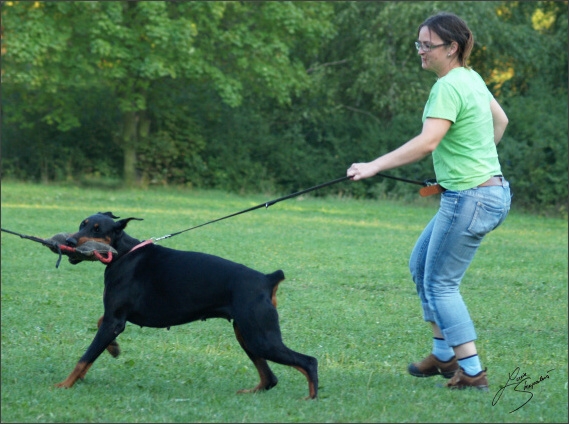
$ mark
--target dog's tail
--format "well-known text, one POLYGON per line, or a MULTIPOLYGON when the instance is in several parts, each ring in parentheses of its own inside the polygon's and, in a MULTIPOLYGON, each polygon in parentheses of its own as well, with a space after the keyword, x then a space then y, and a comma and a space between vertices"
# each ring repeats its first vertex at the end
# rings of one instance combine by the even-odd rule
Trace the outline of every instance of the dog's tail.
POLYGON ((278 270, 270 274, 266 274, 267 277, 272 285, 276 285, 283 281, 285 278, 284 272, 282 270, 278 270))
POLYGON ((266 276, 272 289, 271 303, 272 303, 275 308, 277 307, 277 303, 276 294, 278 287, 279 283, 283 281, 285 278, 284 273, 282 270, 278 270, 270 274, 266 274, 266 276))

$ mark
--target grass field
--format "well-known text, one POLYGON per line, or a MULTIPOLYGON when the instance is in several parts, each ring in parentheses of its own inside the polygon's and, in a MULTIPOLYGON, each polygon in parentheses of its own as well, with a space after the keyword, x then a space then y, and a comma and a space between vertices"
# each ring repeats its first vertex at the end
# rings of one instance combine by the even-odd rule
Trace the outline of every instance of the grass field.
MULTIPOLYGON (((129 323, 118 339, 123 352, 116 360, 105 352, 95 363, 85 379, 69 390, 53 388, 69 374, 94 337, 97 319, 102 315, 103 265, 95 261, 72 266, 65 258, 56 270, 56 256, 40 244, 1 232, 1 340, 1 422, 568 422, 567 220, 526 215, 514 210, 503 225, 485 239, 463 282, 462 291, 479 334, 477 344, 484 368, 488 367, 490 392, 451 392, 438 386, 445 381, 441 378, 417 379, 406 374, 407 364, 429 353, 432 341, 408 272, 407 260, 416 239, 437 208, 436 199, 418 199, 414 204, 329 198, 299 197, 196 229, 160 242, 166 247, 207 252, 239 262, 266 273, 282 268, 287 278, 279 288, 279 309, 283 339, 290 348, 319 358, 320 395, 317 401, 303 401, 308 392, 306 379, 296 370, 276 364, 271 365, 280 383, 269 392, 238 396, 237 390, 258 384, 257 372, 235 339, 231 325, 226 320, 212 320, 166 329, 140 328, 129 323), (517 369, 534 381, 544 379, 529 390, 505 385, 517 369)), ((145 219, 129 223, 128 233, 140 239, 162 236, 272 200, 266 197, 164 188, 148 190, 87 190, 74 187, 30 185, 6 182, 2 184, 2 228, 45 238, 60 232, 73 232, 82 219, 98 211, 111 211, 122 218, 133 216, 145 219)))

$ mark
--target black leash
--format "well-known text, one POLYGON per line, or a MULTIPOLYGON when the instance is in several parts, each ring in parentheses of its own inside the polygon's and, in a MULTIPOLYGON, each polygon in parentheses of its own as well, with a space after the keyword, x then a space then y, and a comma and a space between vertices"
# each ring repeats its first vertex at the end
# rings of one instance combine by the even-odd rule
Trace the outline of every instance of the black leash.
POLYGON ((58 268, 60 264, 62 257, 61 247, 57 242, 53 241, 47 241, 38 237, 21 234, 7 229, 1 228, 1 231, 9 233, 15 235, 19 236, 21 238, 31 240, 42 244, 51 248, 57 249, 58 255, 59 255, 58 259, 56 263, 56 268, 58 268))
MULTIPOLYGON (((345 176, 340 178, 333 180, 278 198, 252 207, 205 223, 183 230, 157 238, 151 238, 155 241, 163 240, 188 231, 216 222, 232 217, 264 207, 267 208, 281 201, 285 200, 328 186, 353 178, 350 176, 345 176)), ((1 228, 2 231, 27 239, 37 242, 57 250, 59 257, 55 267, 58 268, 62 255, 61 248, 62 246, 54 241, 48 241, 37 237, 21 234, 7 229, 1 228)), ((417 181, 378 173, 377 176, 392 179, 425 187, 437 186, 436 181, 434 180, 417 181)), ((427 194, 420 193, 423 196, 433 194, 435 192, 427 194)))
MULTIPOLYGON (((200 227, 232 217, 264 207, 266 208, 279 202, 288 199, 334 184, 353 178, 350 176, 345 176, 340 178, 323 183, 298 192, 293 193, 283 197, 263 203, 247 209, 222 217, 196 226, 180 231, 157 238, 153 238, 154 241, 157 241, 169 238, 174 236, 200 227)), ((377 175, 383 177, 414 184, 417 184, 425 187, 431 185, 431 179, 423 182, 396 177, 378 173, 377 175)))
POLYGON ((424 187, 429 186, 435 183, 437 181, 435 180, 431 180, 431 179, 423 181, 423 182, 415 180, 413 180, 397 177, 387 175, 379 173, 378 172, 377 176, 379 176, 400 181, 414 184, 424 186, 424 187))
POLYGON ((181 231, 171 234, 166 235, 158 238, 152 238, 156 241, 162 240, 200 227, 232 217, 264 207, 266 208, 279 202, 290 198, 298 196, 305 193, 325 187, 339 182, 344 181, 350 178, 349 176, 345 176, 301 191, 294 193, 288 195, 274 200, 269 201, 241 211, 204 223, 181 231))

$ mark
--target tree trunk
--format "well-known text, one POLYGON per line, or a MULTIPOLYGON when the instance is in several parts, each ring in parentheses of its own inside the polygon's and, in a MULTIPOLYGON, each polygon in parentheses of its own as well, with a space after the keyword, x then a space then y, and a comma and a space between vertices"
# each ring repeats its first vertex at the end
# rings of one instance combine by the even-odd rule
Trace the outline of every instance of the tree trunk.
POLYGON ((137 184, 136 173, 136 165, 137 161, 136 154, 136 149, 132 146, 126 144, 123 148, 124 159, 123 166, 123 170, 124 182, 125 186, 129 187, 133 187, 137 184))
POLYGON ((132 111, 123 113, 123 120, 122 131, 120 141, 124 156, 123 165, 123 174, 124 184, 128 187, 132 187, 139 184, 136 171, 137 163, 137 147, 142 140, 148 136, 150 121, 147 117, 145 111, 134 112, 132 111))
POLYGON ((122 132, 120 138, 120 144, 124 154, 123 165, 123 176, 124 184, 128 187, 134 186, 136 181, 136 155, 137 133, 137 125, 136 121, 138 120, 136 112, 125 112, 123 115, 123 119, 122 132))

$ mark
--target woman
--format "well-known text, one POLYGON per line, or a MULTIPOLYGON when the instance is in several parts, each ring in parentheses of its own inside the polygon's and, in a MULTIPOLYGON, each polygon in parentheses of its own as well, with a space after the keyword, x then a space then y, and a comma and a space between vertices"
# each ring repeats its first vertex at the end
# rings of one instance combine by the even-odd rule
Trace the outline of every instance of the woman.
POLYGON ((410 270, 422 304, 424 320, 431 324, 434 338, 431 354, 421 361, 408 365, 408 372, 415 377, 443 376, 450 379, 445 386, 452 389, 471 387, 488 390, 487 371, 482 369, 475 343, 477 336, 468 311, 459 291, 459 285, 484 236, 503 222, 509 212, 511 196, 508 181, 502 176, 496 148, 508 124, 507 116, 489 91, 480 75, 466 65, 474 43, 472 33, 462 18, 450 13, 439 13, 429 18, 419 26, 416 47, 421 58, 422 68, 435 73, 439 78, 432 88, 423 113, 423 125, 421 133, 398 148, 368 163, 353 163, 346 173, 354 181, 371 177, 380 172, 415 162, 432 153, 437 181, 443 189, 439 210, 418 239, 410 257, 410 270))

